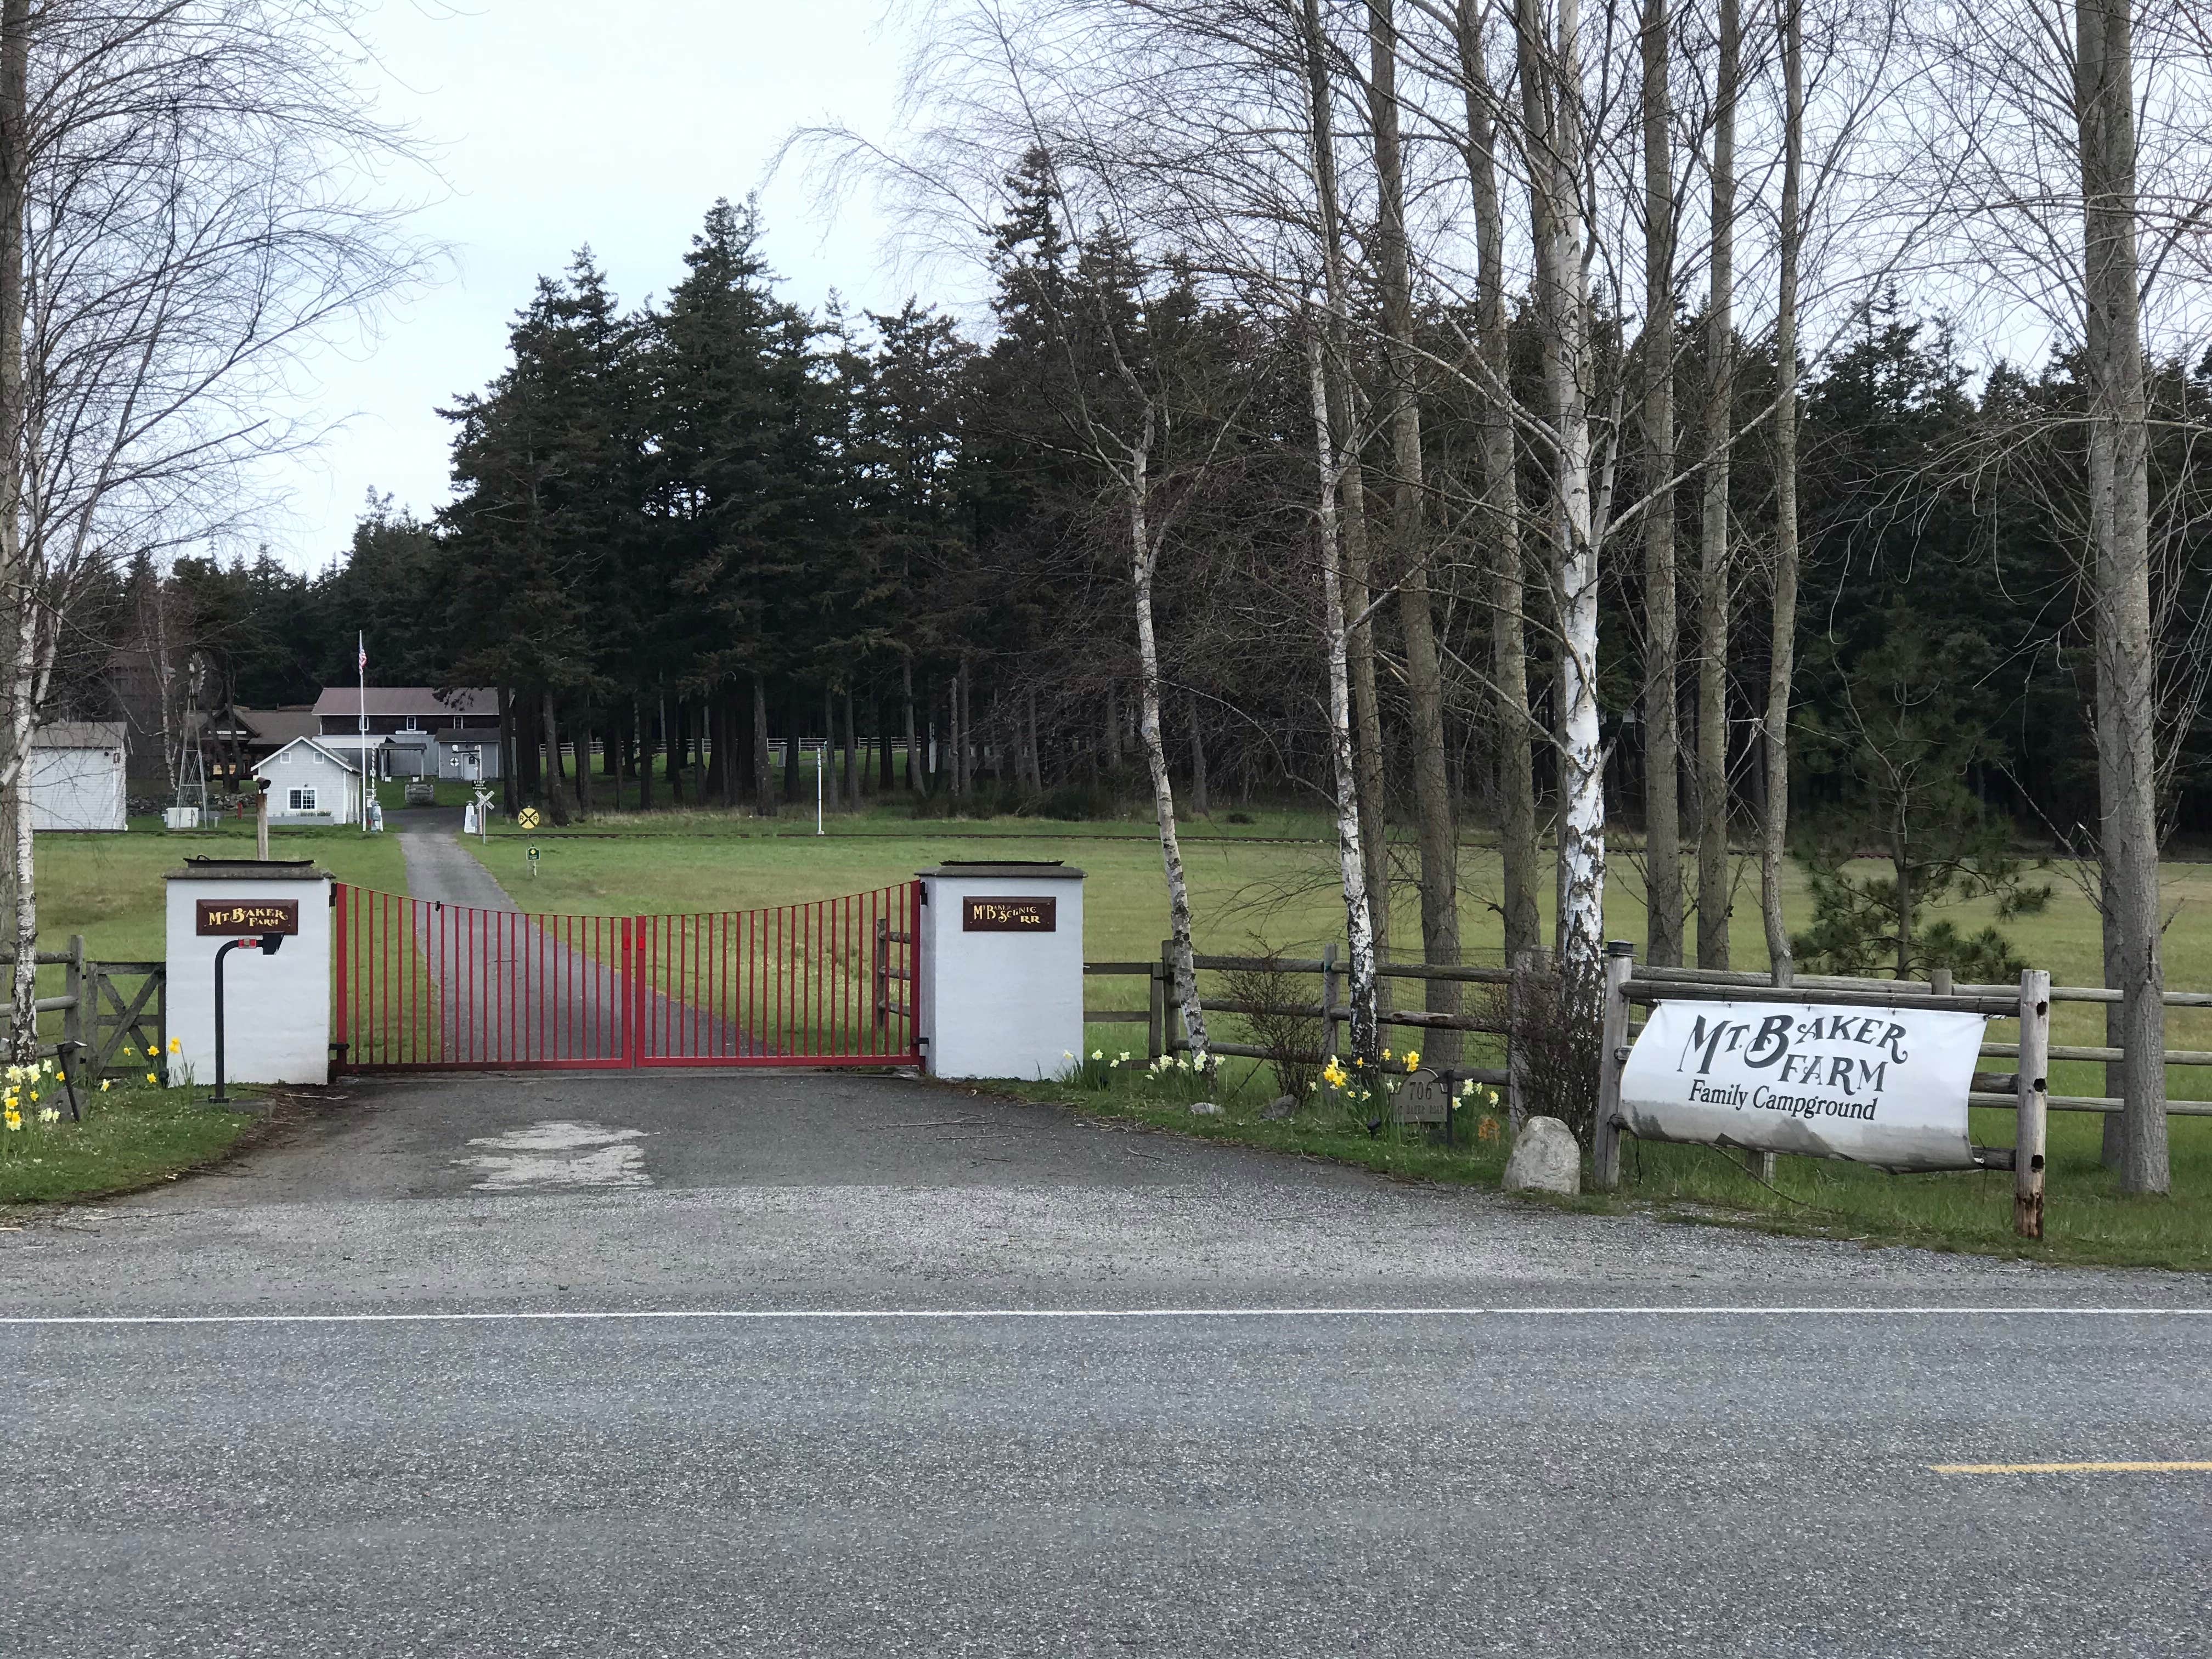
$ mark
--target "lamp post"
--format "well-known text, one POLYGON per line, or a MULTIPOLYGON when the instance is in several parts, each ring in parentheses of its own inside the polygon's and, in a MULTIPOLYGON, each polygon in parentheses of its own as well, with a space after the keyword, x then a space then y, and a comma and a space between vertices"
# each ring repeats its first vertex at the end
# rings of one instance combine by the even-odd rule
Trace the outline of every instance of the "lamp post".
POLYGON ((214 1027, 215 1084, 210 1103, 226 1103, 228 1098, 225 1090, 225 958, 233 951, 242 946, 256 945, 266 955, 276 955, 283 942, 283 934, 267 934, 254 938, 233 939, 223 945, 216 951, 214 964, 214 1027))

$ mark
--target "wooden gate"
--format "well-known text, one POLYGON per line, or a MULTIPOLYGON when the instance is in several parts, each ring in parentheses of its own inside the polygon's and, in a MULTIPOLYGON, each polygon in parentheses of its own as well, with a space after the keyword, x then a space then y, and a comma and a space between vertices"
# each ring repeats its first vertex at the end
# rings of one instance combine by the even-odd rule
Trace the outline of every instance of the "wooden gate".
POLYGON ((914 973, 921 884, 913 882, 834 899, 758 909, 670 915, 574 915, 478 909, 342 885, 334 890, 334 1033, 344 1070, 919 1066, 914 973))

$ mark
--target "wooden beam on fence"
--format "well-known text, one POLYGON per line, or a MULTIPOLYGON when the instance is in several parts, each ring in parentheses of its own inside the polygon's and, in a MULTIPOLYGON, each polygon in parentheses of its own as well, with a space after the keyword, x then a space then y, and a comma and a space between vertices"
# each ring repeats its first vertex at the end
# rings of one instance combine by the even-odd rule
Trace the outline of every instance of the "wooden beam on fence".
POLYGON ((2021 975, 2018 1006, 2021 1035, 2018 1079, 2018 1113, 2014 1160, 2015 1185, 2014 1225, 2018 1236, 2039 1241, 2045 1237, 2045 1176, 2046 1150, 2050 1007, 2050 974, 2045 970, 2027 969, 2021 975))
MULTIPOLYGON (((2012 1018, 2017 1012, 2016 997, 1960 995, 1946 999, 1934 998, 1915 981, 1881 981, 1911 986, 1911 994, 1898 994, 1880 991, 1848 992, 1821 989, 1816 995, 1820 1003, 1878 1009, 1889 1008, 1972 1012, 2012 1018)), ((1780 993, 1771 987, 1699 984, 1640 977, 1630 981, 1626 992, 1632 1000, 1646 1002, 1685 1001, 1753 1002, 1802 1000, 1807 994, 1802 984, 1780 993)))
POLYGON ((1615 940, 1607 944, 1605 962, 1599 1081, 1593 1131, 1592 1156, 1592 1185, 1601 1191, 1613 1189, 1620 1182, 1620 1117, 1622 1073, 1628 1049, 1629 1003, 1625 991, 1634 969, 1633 945, 1627 941, 1615 940))

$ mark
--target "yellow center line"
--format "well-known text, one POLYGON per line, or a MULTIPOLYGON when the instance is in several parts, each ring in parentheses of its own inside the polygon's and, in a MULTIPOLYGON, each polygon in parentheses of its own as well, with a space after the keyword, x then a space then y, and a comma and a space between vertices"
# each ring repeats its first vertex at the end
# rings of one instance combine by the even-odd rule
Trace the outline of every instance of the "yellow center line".
POLYGON ((1932 1473, 1964 1474, 1997 1474, 2064 1473, 2144 1473, 2212 1472, 2212 1460, 2203 1461, 2127 1462, 2069 1462, 1931 1465, 1932 1473))

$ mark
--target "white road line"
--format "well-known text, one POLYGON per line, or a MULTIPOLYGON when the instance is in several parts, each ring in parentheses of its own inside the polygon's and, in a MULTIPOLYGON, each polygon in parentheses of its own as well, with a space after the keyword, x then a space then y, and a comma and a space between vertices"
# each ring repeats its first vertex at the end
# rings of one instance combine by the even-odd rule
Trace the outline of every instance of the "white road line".
POLYGON ((337 1325, 687 1321, 840 1322, 962 1321, 1133 1321, 1334 1318, 1806 1317, 2212 1317, 2212 1307, 1999 1305, 1633 1305, 1370 1306, 931 1309, 800 1309, 481 1311, 312 1314, 0 1316, 0 1327, 254 1325, 337 1325))

